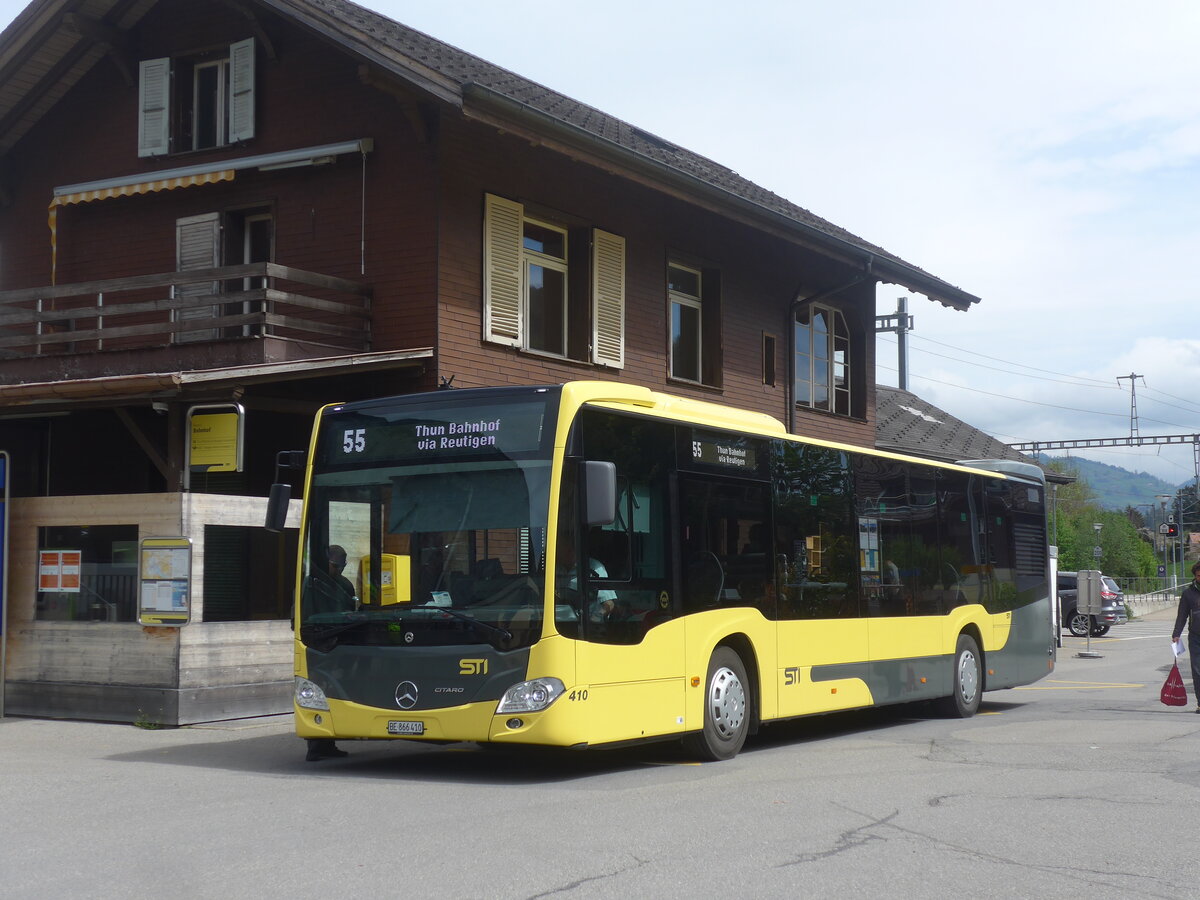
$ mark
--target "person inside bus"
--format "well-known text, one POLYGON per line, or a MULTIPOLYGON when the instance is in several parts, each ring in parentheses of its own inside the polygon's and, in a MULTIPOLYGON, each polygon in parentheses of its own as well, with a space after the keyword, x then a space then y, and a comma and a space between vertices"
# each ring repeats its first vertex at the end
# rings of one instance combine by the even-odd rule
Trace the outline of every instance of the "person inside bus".
MULTIPOLYGON (((556 582, 561 596, 579 611, 581 616, 586 615, 593 622, 604 621, 611 617, 617 605, 618 594, 610 589, 592 590, 586 604, 580 596, 574 539, 564 533, 559 541, 556 556, 556 582)), ((592 577, 602 579, 609 577, 607 570, 599 560, 588 559, 588 567, 592 577)))
POLYGON ((343 573, 347 563, 347 551, 339 545, 333 544, 328 546, 326 567, 322 569, 314 566, 306 606, 306 614, 354 611, 359 606, 354 585, 343 573))
MULTIPOLYGON (((331 612, 354 611, 359 604, 353 583, 342 574, 347 564, 347 553, 342 546, 334 544, 327 548, 327 566, 325 570, 315 569, 306 602, 310 604, 306 612, 331 612)), ((333 758, 348 757, 348 752, 337 747, 333 739, 307 739, 306 761, 310 762, 333 758)))
POLYGON ((776 588, 773 580, 760 575, 751 575, 741 579, 738 584, 737 589, 740 604, 759 608, 769 618, 775 618, 776 588))

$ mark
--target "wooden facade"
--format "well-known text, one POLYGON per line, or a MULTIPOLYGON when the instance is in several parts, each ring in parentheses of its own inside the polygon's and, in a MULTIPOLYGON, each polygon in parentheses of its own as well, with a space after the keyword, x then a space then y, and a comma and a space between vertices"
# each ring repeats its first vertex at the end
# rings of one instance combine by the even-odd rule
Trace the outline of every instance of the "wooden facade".
POLYGON ((7 710, 14 713, 182 723, 290 710, 291 636, 279 587, 290 579, 295 538, 273 545, 256 535, 278 451, 303 448, 312 415, 323 403, 434 389, 603 377, 769 413, 812 436, 871 446, 875 438, 874 309, 876 282, 891 281, 963 310, 977 299, 693 154, 361 8, 331 0, 157 0, 35 0, 0 37, 0 443, 12 458, 7 710), (179 534, 193 541, 193 621, 174 630, 83 614, 38 590, 36 560, 44 541, 82 540, 95 528, 121 528, 122 541, 179 534), (489 201, 564 238, 563 351, 539 351, 526 330, 507 342, 490 333, 489 201), (840 374, 849 405, 837 413, 798 403, 792 368, 797 315, 817 301, 845 325, 840 374), (241 473, 185 473, 187 412, 198 405, 237 403, 246 411, 246 468, 241 473), (697 274, 702 377, 671 377, 672 309, 667 270, 674 264, 697 274), (205 118, 199 97, 215 83, 229 115, 205 118))

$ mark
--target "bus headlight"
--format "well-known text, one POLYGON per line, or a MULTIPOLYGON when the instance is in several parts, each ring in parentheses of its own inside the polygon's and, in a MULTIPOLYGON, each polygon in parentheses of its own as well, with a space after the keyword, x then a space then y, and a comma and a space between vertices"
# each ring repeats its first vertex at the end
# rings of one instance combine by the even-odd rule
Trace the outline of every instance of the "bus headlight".
POLYGON ((296 676, 295 680, 294 693, 296 704, 303 708, 319 710, 329 710, 327 698, 321 687, 308 679, 296 676))
POLYGON ((558 678, 544 677, 520 683, 508 689, 501 698, 496 710, 497 714, 540 711, 545 709, 555 701, 566 689, 558 678))

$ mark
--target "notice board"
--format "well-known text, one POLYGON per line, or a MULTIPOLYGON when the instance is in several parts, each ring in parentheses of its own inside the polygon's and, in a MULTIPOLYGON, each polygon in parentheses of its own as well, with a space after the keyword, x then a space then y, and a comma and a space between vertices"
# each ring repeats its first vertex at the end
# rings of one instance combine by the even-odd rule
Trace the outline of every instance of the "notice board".
POLYGON ((139 555, 139 622, 144 625, 181 626, 190 622, 191 540, 185 537, 153 537, 142 539, 139 555))

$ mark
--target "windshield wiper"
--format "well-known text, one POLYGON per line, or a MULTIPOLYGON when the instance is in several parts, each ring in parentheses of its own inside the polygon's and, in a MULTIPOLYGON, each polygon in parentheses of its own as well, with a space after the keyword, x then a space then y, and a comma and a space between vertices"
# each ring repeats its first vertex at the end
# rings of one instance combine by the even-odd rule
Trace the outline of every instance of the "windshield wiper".
POLYGON ((326 652, 337 645, 339 635, 364 625, 387 622, 390 629, 402 625, 407 617, 417 610, 444 614, 448 617, 460 620, 483 631, 487 642, 497 649, 506 649, 505 645, 512 641, 514 635, 505 628, 481 621, 471 616, 450 608, 442 607, 419 606, 405 611, 396 610, 392 616, 385 617, 373 616, 356 618, 352 621, 328 623, 309 623, 301 625, 301 638, 304 643, 321 652, 326 652))
POLYGON ((431 607, 425 606, 416 608, 434 611, 461 620, 498 636, 498 641, 488 640, 497 649, 504 649, 501 643, 506 643, 511 641, 513 637, 512 633, 503 627, 495 626, 453 609, 445 607, 431 607))
POLYGON ((339 623, 301 623, 301 640, 307 645, 321 652, 326 652, 338 644, 337 636, 366 624, 372 620, 365 618, 360 618, 352 621, 339 623))

